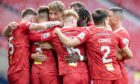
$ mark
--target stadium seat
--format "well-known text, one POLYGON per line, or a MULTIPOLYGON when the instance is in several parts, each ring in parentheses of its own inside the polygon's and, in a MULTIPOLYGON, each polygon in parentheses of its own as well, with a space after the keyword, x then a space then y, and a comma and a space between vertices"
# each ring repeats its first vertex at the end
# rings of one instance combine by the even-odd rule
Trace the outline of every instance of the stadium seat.
POLYGON ((140 5, 139 7, 140 1, 138 0, 111 0, 114 2, 120 6, 121 6, 136 14, 136 15, 140 17, 140 11, 138 11, 140 7, 140 5), (130 3, 131 3, 131 4, 130 5, 130 3))

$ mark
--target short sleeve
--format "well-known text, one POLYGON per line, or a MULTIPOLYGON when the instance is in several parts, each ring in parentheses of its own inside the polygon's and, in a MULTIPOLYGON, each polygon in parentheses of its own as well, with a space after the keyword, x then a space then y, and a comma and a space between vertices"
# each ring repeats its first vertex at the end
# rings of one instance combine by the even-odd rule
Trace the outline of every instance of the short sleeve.
POLYGON ((82 44, 83 43, 87 40, 87 39, 89 35, 88 31, 82 31, 82 32, 78 34, 75 38, 78 38, 82 44))
POLYGON ((53 36, 54 35, 50 32, 39 33, 35 32, 30 32, 30 36, 29 34, 30 38, 31 41, 36 41, 43 42, 52 40, 53 36))
POLYGON ((116 34, 118 42, 118 47, 121 49, 125 47, 126 46, 128 45, 123 41, 123 37, 122 39, 119 35, 116 34))

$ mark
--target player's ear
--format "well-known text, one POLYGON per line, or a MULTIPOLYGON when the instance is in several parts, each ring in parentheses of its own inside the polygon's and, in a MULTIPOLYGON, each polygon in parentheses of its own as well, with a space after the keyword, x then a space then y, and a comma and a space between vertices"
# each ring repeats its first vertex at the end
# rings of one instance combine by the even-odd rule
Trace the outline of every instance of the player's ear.
POLYGON ((104 22, 105 22, 105 26, 108 26, 109 24, 109 18, 106 18, 104 22))
POLYGON ((73 18, 72 23, 72 24, 76 22, 75 21, 73 18))
POLYGON ((107 22, 105 18, 104 25, 107 26, 107 22))

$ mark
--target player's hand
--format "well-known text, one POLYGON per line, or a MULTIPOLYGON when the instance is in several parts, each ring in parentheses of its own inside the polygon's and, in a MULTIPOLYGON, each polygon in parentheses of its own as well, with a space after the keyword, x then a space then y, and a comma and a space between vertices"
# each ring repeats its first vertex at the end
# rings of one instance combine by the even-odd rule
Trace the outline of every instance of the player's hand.
POLYGON ((122 51, 118 51, 116 55, 116 56, 118 60, 124 60, 122 59, 126 58, 126 54, 122 51))
POLYGON ((58 21, 53 21, 55 22, 55 26, 56 25, 62 26, 64 24, 62 22, 58 21))
POLYGON ((55 26, 62 26, 64 24, 62 22, 58 21, 54 21, 46 27, 51 28, 55 26))
POLYGON ((10 23, 9 22, 8 27, 12 30, 13 30, 17 28, 18 24, 14 21, 10 23))
POLYGON ((43 62, 43 61, 47 60, 47 57, 44 55, 40 53, 42 52, 37 52, 33 54, 32 53, 31 58, 37 61, 43 62))
POLYGON ((61 32, 61 29, 59 28, 55 28, 53 32, 57 34, 57 33, 61 32))
POLYGON ((121 53, 117 52, 116 57, 118 60, 122 60, 123 56, 122 58, 121 53))
POLYGON ((40 49, 54 49, 52 45, 49 43, 43 42, 45 43, 41 43, 39 46, 42 48, 40 49))
POLYGON ((65 59, 67 61, 70 63, 71 62, 75 62, 80 61, 80 56, 75 54, 71 55, 73 56, 66 56, 65 59))

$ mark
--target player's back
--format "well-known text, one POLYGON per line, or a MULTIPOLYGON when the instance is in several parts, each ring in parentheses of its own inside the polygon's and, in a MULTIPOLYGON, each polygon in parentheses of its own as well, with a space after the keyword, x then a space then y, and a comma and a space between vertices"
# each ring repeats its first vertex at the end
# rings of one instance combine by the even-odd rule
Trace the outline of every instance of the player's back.
POLYGON ((88 60, 90 68, 90 70, 94 79, 113 80, 120 79, 122 77, 119 64, 118 63, 116 59, 117 46, 119 45, 118 38, 113 32, 103 29, 95 28, 94 31, 90 32, 90 34, 86 42, 87 52, 88 60))
MULTIPOLYGON (((74 47, 67 47, 61 43, 61 42, 58 37, 57 37, 53 39, 52 42, 53 45, 57 53, 58 58, 59 70, 60 73, 58 74, 62 75, 75 72, 88 72, 86 63, 84 62, 77 62, 77 65, 75 66, 71 66, 65 59, 66 56, 70 56, 72 54, 76 53, 78 56, 79 54, 84 56, 85 54, 85 50, 83 45, 74 47)), ((62 31, 64 34, 70 38, 72 38, 80 33, 81 30, 80 29, 70 28, 63 28, 62 31)))
POLYGON ((114 31, 115 33, 120 34, 121 37, 125 38, 129 38, 130 40, 130 36, 127 30, 123 27, 121 28, 120 28, 114 31))
POLYGON ((28 70, 29 68, 29 54, 30 54, 29 50, 29 46, 28 31, 29 33, 28 28, 28 24, 26 23, 20 23, 15 30, 13 30, 11 34, 9 36, 9 42, 8 44, 9 48, 8 52, 9 56, 9 66, 8 73, 12 73, 17 71, 20 70, 24 70, 24 69, 28 70))

